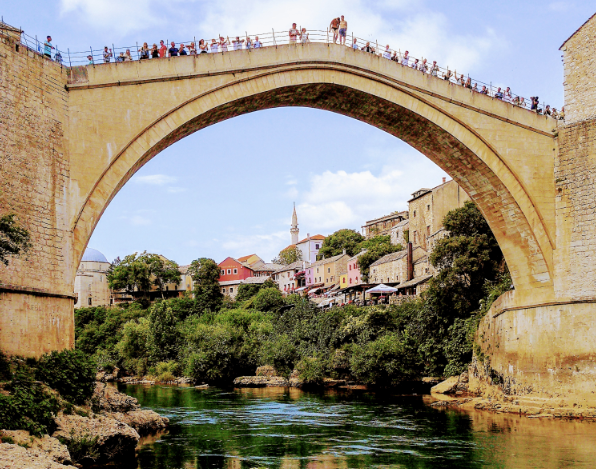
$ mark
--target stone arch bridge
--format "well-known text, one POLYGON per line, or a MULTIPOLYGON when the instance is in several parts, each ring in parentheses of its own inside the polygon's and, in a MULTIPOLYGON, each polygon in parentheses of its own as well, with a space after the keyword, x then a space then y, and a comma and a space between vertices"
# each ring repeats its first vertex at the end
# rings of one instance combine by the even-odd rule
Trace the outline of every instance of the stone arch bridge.
POLYGON ((14 42, 7 36, 0 45, 0 73, 4 84, 0 89, 0 113, 5 123, 0 134, 1 189, 1 210, 16 212, 32 234, 34 246, 27 259, 12 260, 9 268, 0 270, 0 346, 5 352, 33 355, 73 345, 73 287, 76 270, 89 239, 107 205, 138 169, 168 146, 202 128, 245 113, 282 106, 305 106, 339 113, 373 125, 410 144, 450 174, 479 206, 499 241, 512 274, 515 290, 504 297, 499 312, 518 319, 524 314, 535 315, 536 308, 591 302, 596 296, 594 268, 584 268, 579 285, 571 278, 575 268, 570 267, 571 236, 576 222, 560 211, 561 188, 555 175, 560 141, 557 121, 402 66, 377 56, 331 44, 286 45, 255 50, 79 67, 65 69, 25 50, 16 51, 14 42))

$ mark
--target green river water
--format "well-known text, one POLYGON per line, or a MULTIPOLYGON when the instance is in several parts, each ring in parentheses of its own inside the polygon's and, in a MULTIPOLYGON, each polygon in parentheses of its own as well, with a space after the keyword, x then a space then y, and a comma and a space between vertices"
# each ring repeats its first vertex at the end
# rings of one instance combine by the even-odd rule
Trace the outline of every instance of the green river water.
POLYGON ((138 399, 142 407, 151 409, 171 419, 168 432, 142 438, 136 467, 143 469, 181 468, 190 469, 222 468, 229 469, 271 468, 282 469, 407 468, 596 468, 596 422, 530 419, 513 415, 438 409, 429 406, 430 396, 391 396, 359 391, 328 391, 324 393, 311 393, 286 388, 196 390, 191 387, 120 385, 118 389, 138 399))

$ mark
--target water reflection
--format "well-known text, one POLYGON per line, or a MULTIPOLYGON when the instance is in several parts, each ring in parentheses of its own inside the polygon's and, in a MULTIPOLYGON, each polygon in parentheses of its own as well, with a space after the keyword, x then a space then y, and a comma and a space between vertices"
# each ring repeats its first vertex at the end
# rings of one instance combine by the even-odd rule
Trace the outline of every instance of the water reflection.
POLYGON ((171 419, 171 426, 167 432, 143 440, 139 453, 138 468, 246 469, 253 468, 300 469, 389 468, 541 468, 595 467, 596 424, 589 422, 529 419, 506 414, 468 413, 430 408, 425 398, 414 396, 391 396, 353 391, 329 391, 322 394, 307 393, 296 389, 272 388, 234 390, 181 388, 161 386, 148 387, 128 385, 119 389, 138 398, 142 406, 151 408, 171 419))

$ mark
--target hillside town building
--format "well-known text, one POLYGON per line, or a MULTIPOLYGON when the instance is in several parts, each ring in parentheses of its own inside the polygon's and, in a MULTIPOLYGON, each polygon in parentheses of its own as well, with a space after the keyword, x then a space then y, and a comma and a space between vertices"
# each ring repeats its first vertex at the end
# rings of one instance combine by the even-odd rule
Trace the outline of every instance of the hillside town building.
MULTIPOLYGON (((419 246, 424 250, 430 253, 436 241, 447 235, 442 224, 444 217, 449 211, 463 206, 470 198, 462 188, 453 180, 447 181, 443 177, 443 183, 432 189, 421 189, 412 194, 412 198, 408 201, 409 207, 409 240, 415 246, 419 246)), ((399 235, 396 233, 396 240, 399 235)))
POLYGON ((402 211, 400 212, 394 212, 391 214, 373 220, 367 221, 365 225, 362 226, 362 234, 368 239, 376 236, 385 235, 391 235, 391 229, 404 220, 408 218, 408 211, 402 211))

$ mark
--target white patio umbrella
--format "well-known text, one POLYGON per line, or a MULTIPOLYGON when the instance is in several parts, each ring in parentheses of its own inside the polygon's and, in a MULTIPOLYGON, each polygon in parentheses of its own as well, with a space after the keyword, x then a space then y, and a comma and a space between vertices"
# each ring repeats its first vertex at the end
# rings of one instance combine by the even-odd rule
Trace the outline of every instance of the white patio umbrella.
POLYGON ((393 293, 397 291, 397 289, 392 287, 390 287, 384 284, 380 284, 368 290, 367 289, 365 293, 380 293, 378 294, 387 293, 393 293))

